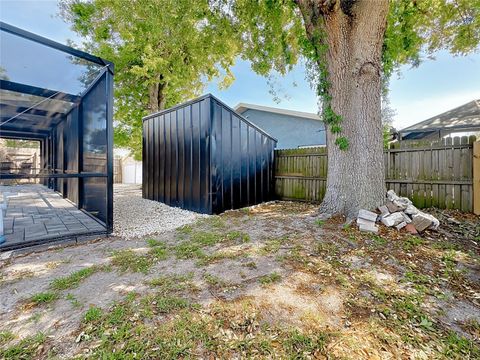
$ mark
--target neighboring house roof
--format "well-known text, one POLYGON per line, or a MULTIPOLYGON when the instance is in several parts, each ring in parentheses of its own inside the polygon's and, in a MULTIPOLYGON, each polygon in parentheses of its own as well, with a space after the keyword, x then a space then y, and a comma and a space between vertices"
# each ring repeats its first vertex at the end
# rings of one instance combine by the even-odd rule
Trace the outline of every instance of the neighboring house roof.
POLYGON ((480 98, 469 102, 463 105, 438 115, 411 126, 399 131, 402 133, 411 132, 423 132, 439 130, 446 130, 479 127, 480 129, 480 98))
POLYGON ((320 117, 317 114, 299 111, 290 110, 278 108, 270 107, 259 105, 244 103, 240 103, 233 109, 237 112, 241 114, 247 110, 251 109, 261 111, 296 117, 312 119, 321 121, 320 117))

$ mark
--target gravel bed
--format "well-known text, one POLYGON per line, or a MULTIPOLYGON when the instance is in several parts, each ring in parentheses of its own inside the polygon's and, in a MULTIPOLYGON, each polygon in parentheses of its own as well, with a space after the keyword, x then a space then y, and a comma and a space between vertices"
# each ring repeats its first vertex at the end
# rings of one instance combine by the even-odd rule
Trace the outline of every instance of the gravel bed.
POLYGON ((114 235, 126 238, 139 237, 168 231, 184 225, 192 223, 200 218, 209 216, 169 206, 159 202, 145 199, 142 198, 141 185, 114 184, 114 235))

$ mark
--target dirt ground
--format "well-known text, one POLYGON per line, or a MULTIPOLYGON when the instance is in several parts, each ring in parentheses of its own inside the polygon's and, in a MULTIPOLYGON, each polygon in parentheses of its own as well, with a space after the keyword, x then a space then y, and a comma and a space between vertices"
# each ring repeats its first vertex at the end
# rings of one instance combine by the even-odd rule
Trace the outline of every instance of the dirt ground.
POLYGON ((81 245, 49 250, 7 260, 0 265, 0 359, 89 358, 116 359, 240 358, 351 359, 479 359, 480 353, 480 217, 452 211, 427 210, 440 218, 442 225, 438 232, 431 231, 417 237, 382 227, 379 235, 360 233, 355 226, 344 226, 341 217, 323 221, 317 218, 315 205, 286 202, 274 202, 202 219, 163 234, 129 240, 113 237, 81 245))

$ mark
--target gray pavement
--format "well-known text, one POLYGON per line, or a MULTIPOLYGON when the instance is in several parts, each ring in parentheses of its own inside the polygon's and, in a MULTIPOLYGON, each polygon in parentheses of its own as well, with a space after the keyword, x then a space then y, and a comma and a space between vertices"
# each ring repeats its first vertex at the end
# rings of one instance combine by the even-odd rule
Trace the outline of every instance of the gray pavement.
POLYGON ((78 209, 70 202, 54 191, 42 185, 32 184, 27 185, 11 185, 13 186, 0 185, 0 202, 6 201, 6 206, 2 207, 4 227, 6 242, 0 246, 0 247, 25 241, 40 240, 45 240, 62 236, 83 234, 94 231, 100 231, 105 230, 103 226, 82 211, 78 209))

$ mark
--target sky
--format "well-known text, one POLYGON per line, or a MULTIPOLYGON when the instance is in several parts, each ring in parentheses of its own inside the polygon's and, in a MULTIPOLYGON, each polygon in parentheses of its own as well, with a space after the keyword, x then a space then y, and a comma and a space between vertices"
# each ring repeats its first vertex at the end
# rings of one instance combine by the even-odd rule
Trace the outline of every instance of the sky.
MULTIPOLYGON (((444 52, 438 52, 433 60, 425 60, 418 68, 402 67, 398 75, 394 75, 391 80, 389 97, 391 106, 396 111, 393 124, 399 130, 475 99, 480 99, 480 52, 463 57, 456 57, 444 52)), ((297 65, 286 77, 274 76, 273 88, 281 102, 276 101, 271 93, 272 85, 266 78, 257 75, 251 70, 248 62, 239 60, 232 70, 237 80, 227 89, 219 89, 215 83, 208 84, 205 91, 213 94, 232 107, 242 102, 309 112, 318 112, 318 106, 315 94, 305 79, 305 70, 302 64, 297 65)), ((0 0, 0 20, 64 44, 69 38, 77 43, 82 42, 63 20, 57 17, 58 9, 57 0, 0 0)))

